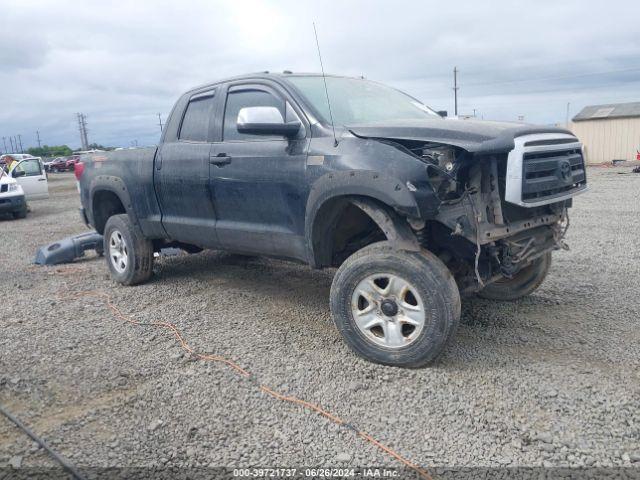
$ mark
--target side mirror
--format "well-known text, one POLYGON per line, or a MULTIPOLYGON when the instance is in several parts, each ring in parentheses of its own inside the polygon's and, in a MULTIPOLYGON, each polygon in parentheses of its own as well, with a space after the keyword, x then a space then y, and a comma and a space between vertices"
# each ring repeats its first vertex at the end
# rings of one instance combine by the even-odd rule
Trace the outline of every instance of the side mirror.
POLYGON ((13 178, 17 178, 22 177, 26 175, 26 172, 22 170, 20 170, 14 169, 12 172, 12 176, 13 178))
POLYGON ((237 130, 241 133, 260 135, 282 135, 288 137, 294 137, 299 131, 302 125, 298 122, 285 122, 281 112, 276 107, 266 106, 257 106, 255 107, 247 107, 240 109, 237 119, 237 130))
POLYGON ((444 110, 439 110, 441 111, 437 111, 438 115, 439 115, 444 118, 446 118, 448 116, 448 112, 444 110))

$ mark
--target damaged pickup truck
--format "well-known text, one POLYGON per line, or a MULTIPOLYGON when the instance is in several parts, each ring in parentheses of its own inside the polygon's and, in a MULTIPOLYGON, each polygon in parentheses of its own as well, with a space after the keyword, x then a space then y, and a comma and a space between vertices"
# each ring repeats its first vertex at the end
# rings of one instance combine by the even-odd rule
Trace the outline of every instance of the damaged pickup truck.
POLYGON ((540 286, 549 270, 553 251, 564 247, 563 238, 569 223, 567 212, 573 197, 587 189, 582 144, 568 130, 530 125, 445 119, 417 100, 394 89, 363 79, 327 76, 311 74, 253 74, 209 84, 186 92, 175 104, 157 147, 86 155, 76 167, 85 221, 103 234, 106 262, 114 280, 125 285, 139 284, 151 277, 155 251, 170 245, 193 253, 205 249, 218 249, 241 254, 269 256, 307 263, 313 268, 338 268, 331 287, 330 307, 336 326, 350 347, 365 359, 390 365, 416 367, 432 362, 453 336, 460 319, 460 295, 475 294, 494 300, 513 300, 528 295, 540 286))

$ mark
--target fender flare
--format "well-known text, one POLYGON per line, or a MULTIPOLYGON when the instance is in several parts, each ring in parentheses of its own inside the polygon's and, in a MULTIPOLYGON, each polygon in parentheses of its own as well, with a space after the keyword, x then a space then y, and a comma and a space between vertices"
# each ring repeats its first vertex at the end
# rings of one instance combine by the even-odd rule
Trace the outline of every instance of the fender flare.
POLYGON ((91 180, 89 187, 90 215, 90 219, 93 226, 94 218, 94 214, 93 209, 95 196, 98 191, 108 191, 114 194, 118 197, 125 209, 126 213, 130 216, 131 220, 135 225, 139 226, 137 216, 134 211, 132 205, 131 197, 123 180, 117 176, 107 175, 99 175, 91 180))
POLYGON ((382 230, 391 244, 398 249, 416 251, 420 249, 419 243, 409 225, 400 215, 420 218, 420 211, 414 196, 402 182, 389 176, 372 171, 357 170, 327 173, 318 179, 311 188, 307 203, 305 219, 305 236, 307 240, 307 256, 312 267, 319 268, 317 257, 313 242, 318 214, 329 201, 343 199, 364 211, 382 230))
POLYGON ((368 198, 364 197, 351 199, 350 202, 359 208, 369 216, 380 228, 392 245, 399 250, 420 251, 421 248, 416 236, 407 222, 402 220, 398 215, 368 198))

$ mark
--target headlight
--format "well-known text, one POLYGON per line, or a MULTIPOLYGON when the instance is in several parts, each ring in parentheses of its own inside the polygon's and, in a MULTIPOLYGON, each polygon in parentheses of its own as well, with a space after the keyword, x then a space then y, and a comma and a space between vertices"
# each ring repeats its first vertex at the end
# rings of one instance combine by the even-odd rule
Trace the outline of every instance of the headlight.
POLYGON ((9 184, 8 188, 8 192, 15 192, 19 190, 19 185, 17 184, 9 184))

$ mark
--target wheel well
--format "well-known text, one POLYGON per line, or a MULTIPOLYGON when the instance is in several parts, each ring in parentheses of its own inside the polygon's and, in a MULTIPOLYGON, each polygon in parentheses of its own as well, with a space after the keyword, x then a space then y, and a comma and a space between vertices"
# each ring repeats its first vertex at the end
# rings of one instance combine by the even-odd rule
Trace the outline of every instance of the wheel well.
POLYGON ((92 206, 93 218, 93 225, 98 233, 103 234, 107 220, 112 216, 118 214, 126 213, 125 207, 119 197, 111 191, 107 190, 100 190, 94 194, 92 206))
POLYGON ((312 244, 315 268, 332 267, 338 267, 352 254, 370 244, 384 240, 393 241, 398 235, 395 227, 392 233, 382 229, 377 222, 366 210, 370 211, 374 209, 385 214, 389 215, 389 207, 376 200, 364 197, 339 197, 329 200, 322 205, 315 216, 312 232, 312 244), (367 210, 363 209, 362 202, 366 202, 367 210))

